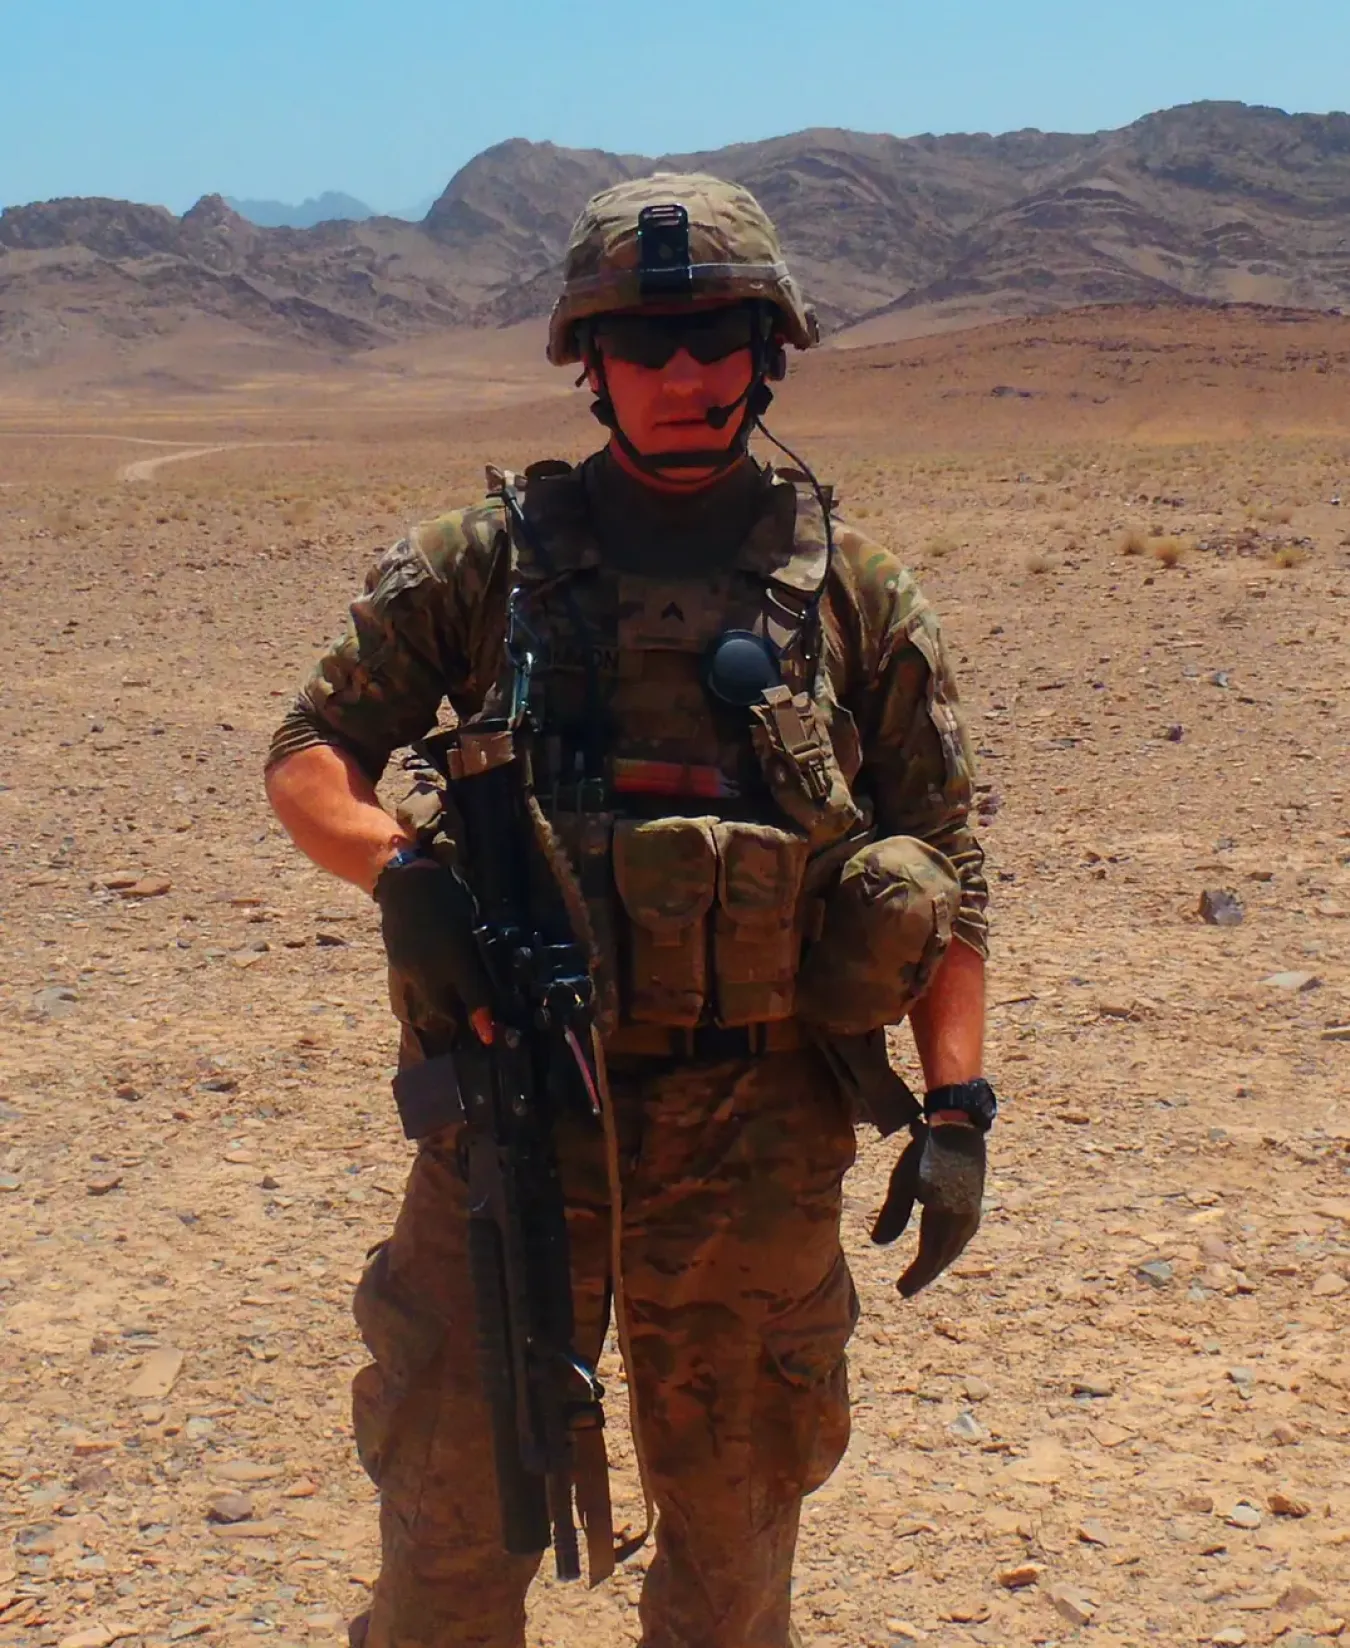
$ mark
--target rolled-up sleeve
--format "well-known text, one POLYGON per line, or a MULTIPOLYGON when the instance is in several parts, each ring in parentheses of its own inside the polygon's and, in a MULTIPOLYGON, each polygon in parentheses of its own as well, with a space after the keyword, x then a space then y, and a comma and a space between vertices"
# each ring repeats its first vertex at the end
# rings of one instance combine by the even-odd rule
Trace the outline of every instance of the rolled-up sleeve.
POLYGON ((428 522, 380 556, 368 571, 362 594, 353 602, 345 631, 319 659, 272 738, 266 761, 267 768, 305 748, 324 744, 348 752, 375 783, 393 751, 423 736, 435 726, 442 699, 447 697, 461 715, 477 708, 486 689, 483 653, 490 634, 480 611, 490 578, 491 554, 474 528, 476 511, 428 522))

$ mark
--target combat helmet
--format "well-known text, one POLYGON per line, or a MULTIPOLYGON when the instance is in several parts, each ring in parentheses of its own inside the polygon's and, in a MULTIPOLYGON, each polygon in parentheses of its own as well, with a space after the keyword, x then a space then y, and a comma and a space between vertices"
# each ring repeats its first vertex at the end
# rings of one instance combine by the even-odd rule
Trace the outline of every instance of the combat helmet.
POLYGON ((773 224, 754 196, 744 187, 704 174, 659 173, 622 183, 598 193, 586 204, 574 225, 564 259, 562 290, 552 310, 547 355, 556 366, 577 363, 584 357, 577 324, 603 314, 680 301, 763 301, 774 308, 783 338, 801 350, 820 341, 816 318, 789 272, 773 224))
POLYGON ((726 469, 739 461, 773 396, 769 383, 786 376, 785 341, 806 350, 819 340, 817 321, 788 271, 773 223, 748 189, 705 174, 660 173, 603 190, 587 203, 574 226, 564 262, 563 287, 550 318, 548 357, 557 366, 585 361, 594 371, 599 393, 591 409, 637 468, 656 474, 679 469, 726 469), (704 413, 711 427, 722 429, 739 407, 745 408, 730 443, 699 451, 640 453, 620 424, 607 384, 603 359, 588 347, 589 324, 606 315, 660 306, 664 311, 684 303, 752 306, 759 316, 751 337, 752 371, 750 383, 736 401, 704 413))

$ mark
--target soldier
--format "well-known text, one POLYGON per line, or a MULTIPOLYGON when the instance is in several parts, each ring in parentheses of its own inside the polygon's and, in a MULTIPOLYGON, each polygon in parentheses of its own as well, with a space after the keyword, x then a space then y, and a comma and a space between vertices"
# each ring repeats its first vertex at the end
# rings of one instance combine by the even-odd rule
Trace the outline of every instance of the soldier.
MULTIPOLYGON (((890 1242, 922 1204, 918 1255, 897 1285, 909 1296, 951 1263, 978 1226, 993 1095, 982 1073, 987 903, 982 852, 971 830, 972 755, 935 615, 898 559, 840 520, 810 473, 761 466, 747 448, 793 348, 819 339, 766 215, 747 191, 707 176, 657 175, 597 194, 574 227, 548 337, 551 361, 581 367, 608 442, 578 467, 549 462, 493 479, 488 500, 421 524, 373 565, 345 636, 323 657, 272 742, 266 782, 274 810, 303 852, 380 904, 405 1069, 492 1029, 455 932, 465 919, 445 818, 386 813, 373 788, 393 751, 428 734, 445 699, 461 721, 502 709, 507 598, 525 615, 537 660, 530 698, 535 795, 569 856, 589 914, 620 1158, 622 1208, 612 1207, 602 1143, 580 1122, 560 1139, 582 1353, 598 1355, 608 1318, 611 1218, 618 1218, 636 1420, 659 1518, 640 1606, 644 1648, 782 1648, 789 1640, 790 1577, 803 1497, 825 1481, 845 1451, 850 1423, 844 1352, 859 1309, 840 1243, 841 1192, 859 1116, 911 1131, 872 1236, 890 1242), (908 1018, 926 1081, 922 1119, 885 1061, 884 1027, 908 1018)), ((351 1639, 370 1648, 523 1648, 526 1594, 537 1559, 503 1555, 485 1400, 476 1362, 456 1126, 430 1120, 390 1239, 377 1250, 356 1293, 356 1317, 373 1360, 353 1386, 356 1446, 381 1495, 382 1573, 351 1639)))

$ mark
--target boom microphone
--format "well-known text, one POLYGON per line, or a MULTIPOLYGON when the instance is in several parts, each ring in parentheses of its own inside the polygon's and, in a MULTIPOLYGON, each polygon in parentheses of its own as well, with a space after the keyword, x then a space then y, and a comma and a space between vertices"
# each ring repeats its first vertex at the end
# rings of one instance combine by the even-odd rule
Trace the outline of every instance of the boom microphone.
POLYGON ((724 428, 740 405, 746 400, 750 392, 750 385, 733 403, 723 405, 714 405, 705 410, 704 419, 713 429, 720 430, 724 428))

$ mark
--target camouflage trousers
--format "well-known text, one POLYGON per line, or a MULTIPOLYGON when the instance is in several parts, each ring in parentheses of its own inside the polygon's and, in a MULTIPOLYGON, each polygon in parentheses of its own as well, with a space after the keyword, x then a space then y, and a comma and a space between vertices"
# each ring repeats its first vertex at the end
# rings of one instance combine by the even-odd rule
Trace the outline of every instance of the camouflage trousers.
MULTIPOLYGON (((845 1450, 850 1429, 845 1350, 858 1310, 839 1238, 841 1183, 855 1152, 849 1110, 815 1053, 799 1052, 711 1065, 620 1065, 611 1075, 623 1161, 623 1259, 638 1410, 659 1521, 640 1603, 643 1648, 786 1648, 791 1574, 802 1497, 827 1479, 845 1450)), ((480 1389, 467 1246, 466 1189, 457 1166, 453 1129, 423 1143, 393 1233, 369 1264, 356 1295, 356 1316, 373 1361, 354 1382, 354 1421, 359 1457, 379 1489, 383 1564, 365 1627, 365 1648, 524 1648, 525 1594, 538 1563, 502 1552, 488 1412, 480 1389)), ((580 1350, 597 1356, 605 1332, 609 1290, 608 1194, 602 1140, 579 1123, 559 1140, 569 1219, 580 1350)))

